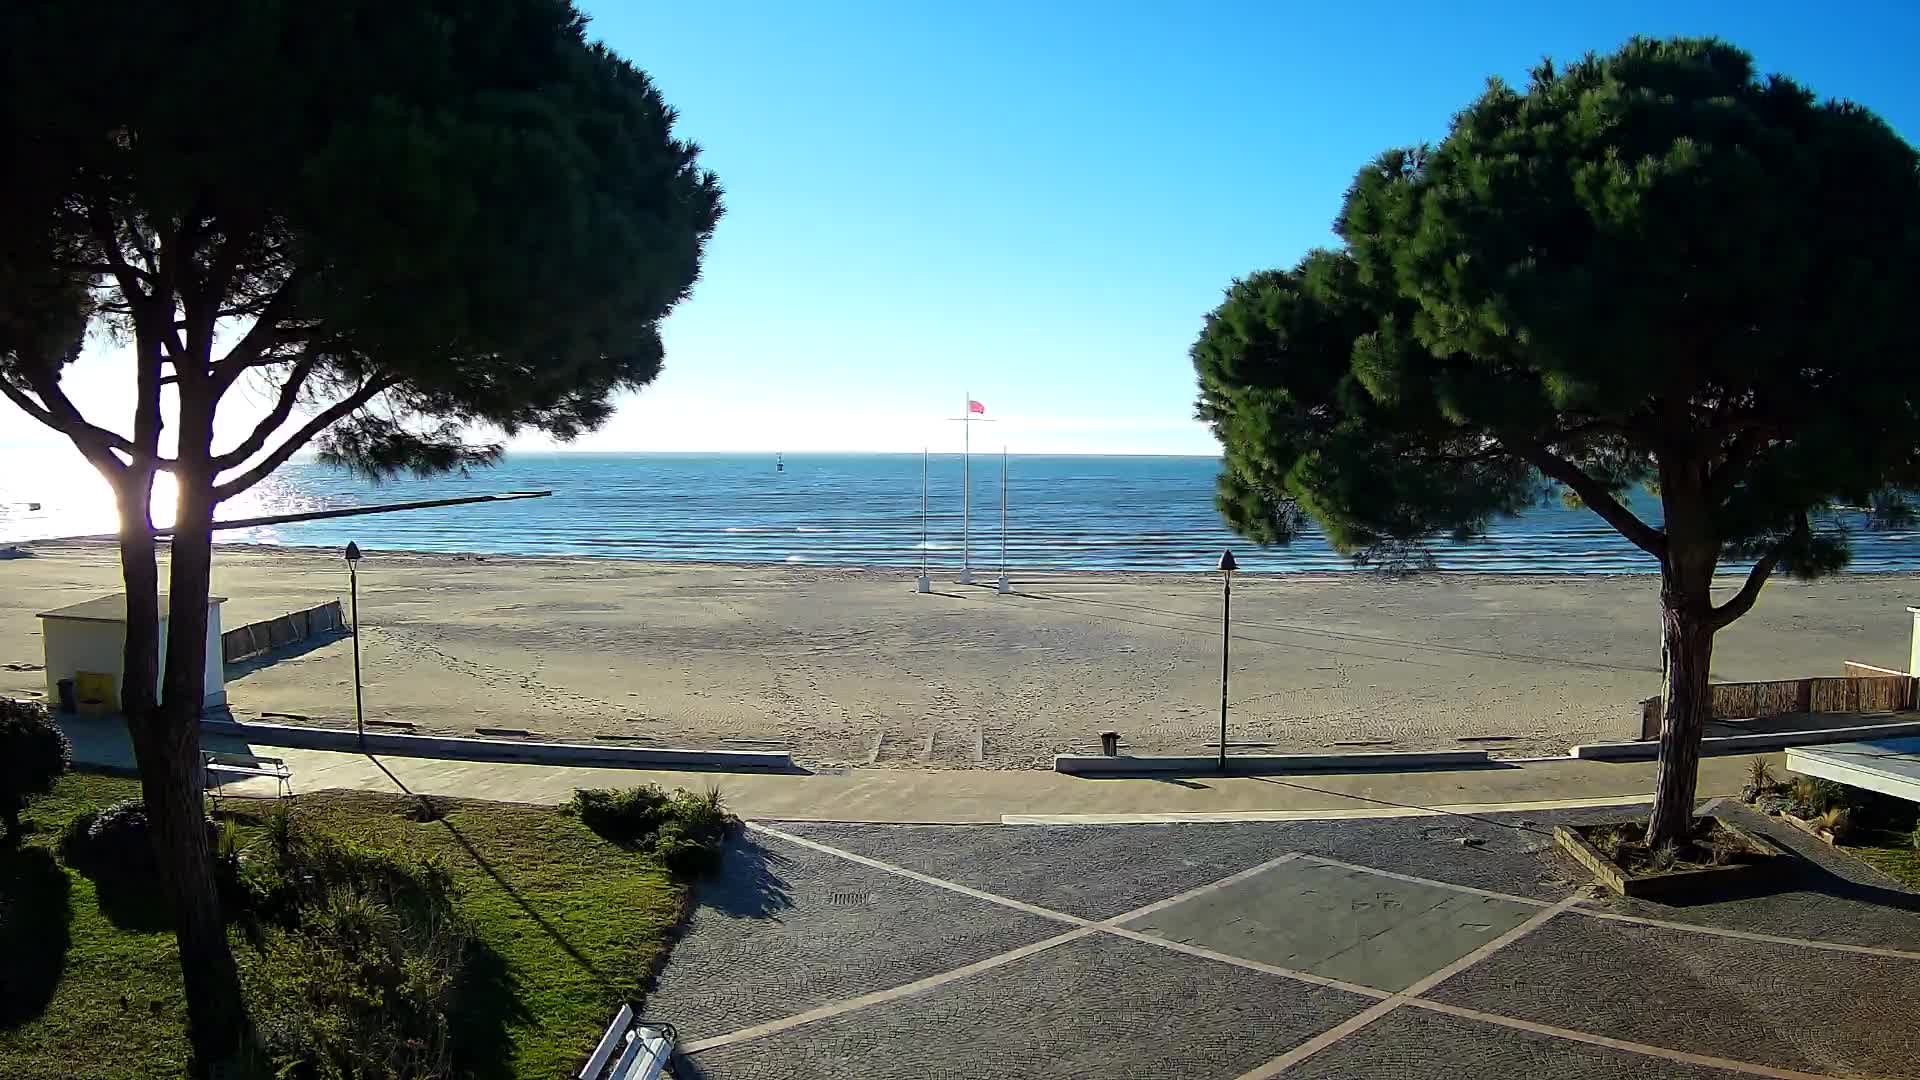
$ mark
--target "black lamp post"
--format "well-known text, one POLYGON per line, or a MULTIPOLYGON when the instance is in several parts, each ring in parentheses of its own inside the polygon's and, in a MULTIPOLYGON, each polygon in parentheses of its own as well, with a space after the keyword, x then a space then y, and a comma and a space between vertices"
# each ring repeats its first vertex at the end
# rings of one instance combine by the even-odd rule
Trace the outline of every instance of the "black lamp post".
POLYGON ((1230 550, 1223 550, 1217 565, 1223 581, 1223 638, 1222 642, 1219 770, 1224 773, 1227 767, 1228 678, 1231 626, 1230 613, 1232 573, 1237 569, 1237 562, 1230 550))
POLYGON ((363 557, 357 543, 349 542, 345 551, 345 557, 350 575, 351 613, 353 644, 353 656, 357 744, 364 753, 364 726, 362 701, 359 629, 357 606, 357 562, 363 557))

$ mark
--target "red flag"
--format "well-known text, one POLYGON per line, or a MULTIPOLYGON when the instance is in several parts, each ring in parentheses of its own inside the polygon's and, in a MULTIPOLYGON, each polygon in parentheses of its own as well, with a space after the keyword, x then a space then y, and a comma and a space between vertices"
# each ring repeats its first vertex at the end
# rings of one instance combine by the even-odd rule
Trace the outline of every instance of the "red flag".
POLYGON ((983 404, 975 400, 968 400, 968 410, 969 414, 984 414, 986 410, 983 404))

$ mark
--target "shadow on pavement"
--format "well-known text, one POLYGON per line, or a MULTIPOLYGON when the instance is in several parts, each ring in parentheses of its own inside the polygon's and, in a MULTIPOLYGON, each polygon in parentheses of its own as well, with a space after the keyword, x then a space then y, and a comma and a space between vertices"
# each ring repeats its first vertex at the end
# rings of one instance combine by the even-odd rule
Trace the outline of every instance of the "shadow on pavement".
POLYGON ((778 869, 788 858, 763 845, 750 833, 743 833, 729 844, 720 872, 714 878, 699 883, 695 892, 695 908, 709 909, 731 917, 750 918, 771 918, 794 906, 787 884, 778 869))

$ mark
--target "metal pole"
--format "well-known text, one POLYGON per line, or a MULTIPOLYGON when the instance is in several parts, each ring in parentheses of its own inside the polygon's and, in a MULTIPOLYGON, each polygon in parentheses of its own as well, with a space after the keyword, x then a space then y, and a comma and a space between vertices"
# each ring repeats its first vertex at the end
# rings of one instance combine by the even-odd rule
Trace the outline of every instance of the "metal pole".
POLYGON ((922 528, 921 553, 921 571, 916 583, 916 593, 926 594, 931 592, 930 579, 928 573, 928 545, 929 541, 928 510, 929 467, 930 450, 923 446, 922 528))
POLYGON ((1007 467, 1007 449, 1003 446, 1001 497, 1002 539, 1002 577, 1004 578, 1008 571, 1008 520, 1007 485, 1008 478, 1007 467))
POLYGON ((960 581, 970 585, 973 580, 970 567, 970 517, 971 495, 970 451, 971 397, 967 390, 963 404, 962 419, 963 427, 963 566, 960 581))
POLYGON ((1230 613, 1231 591, 1231 572, 1223 574, 1223 630, 1221 676, 1220 736, 1219 749, 1219 770, 1224 773, 1227 767, 1228 683, 1231 626, 1230 613))
POLYGON ((363 753, 365 749, 359 633, 360 629, 357 608, 357 571, 352 562, 349 562, 351 603, 351 614, 353 625, 353 656, 357 745, 363 753))

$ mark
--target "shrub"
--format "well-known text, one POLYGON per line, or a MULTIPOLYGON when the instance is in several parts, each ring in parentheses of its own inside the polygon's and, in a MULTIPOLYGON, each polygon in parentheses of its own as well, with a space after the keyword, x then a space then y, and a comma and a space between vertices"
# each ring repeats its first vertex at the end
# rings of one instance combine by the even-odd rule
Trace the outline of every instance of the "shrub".
POLYGON ((260 950, 245 966, 255 1020, 282 1075, 340 1080, 407 1080, 448 1076, 451 1066, 449 1033, 457 986, 473 938, 455 910, 452 877, 437 860, 374 847, 270 821, 266 856, 252 883, 271 921, 260 934, 260 950))
POLYGON ((738 828, 739 820, 727 811, 718 788, 710 788, 700 795, 680 789, 669 795, 655 785, 624 790, 578 789, 568 809, 593 831, 621 847, 651 852, 673 876, 685 879, 709 874, 718 867, 725 840, 738 828))
POLYGON ((611 842, 624 847, 647 847, 668 815, 669 796, 658 786, 646 785, 623 790, 597 789, 577 789, 568 807, 590 829, 611 842))
POLYGON ((62 854, 68 864, 91 876, 107 876, 120 879, 147 877, 157 873, 157 863, 153 850, 149 823, 141 800, 122 800, 99 811, 82 814, 71 821, 63 834, 62 854))
POLYGON ((1812 818, 1836 806, 1847 806, 1850 802, 1848 789, 1843 785, 1827 779, 1807 776, 1798 776, 1791 783, 1790 793, 1795 808, 1804 817, 1812 818))
POLYGON ((20 816, 28 796, 49 792, 53 784, 69 767, 71 755, 70 743, 43 704, 0 697, 0 818, 9 839, 18 838, 21 831, 20 816))
POLYGON ((1818 828, 1825 831, 1833 841, 1837 843, 1845 840, 1852 832, 1852 813, 1846 806, 1830 806, 1812 821, 1818 828))

